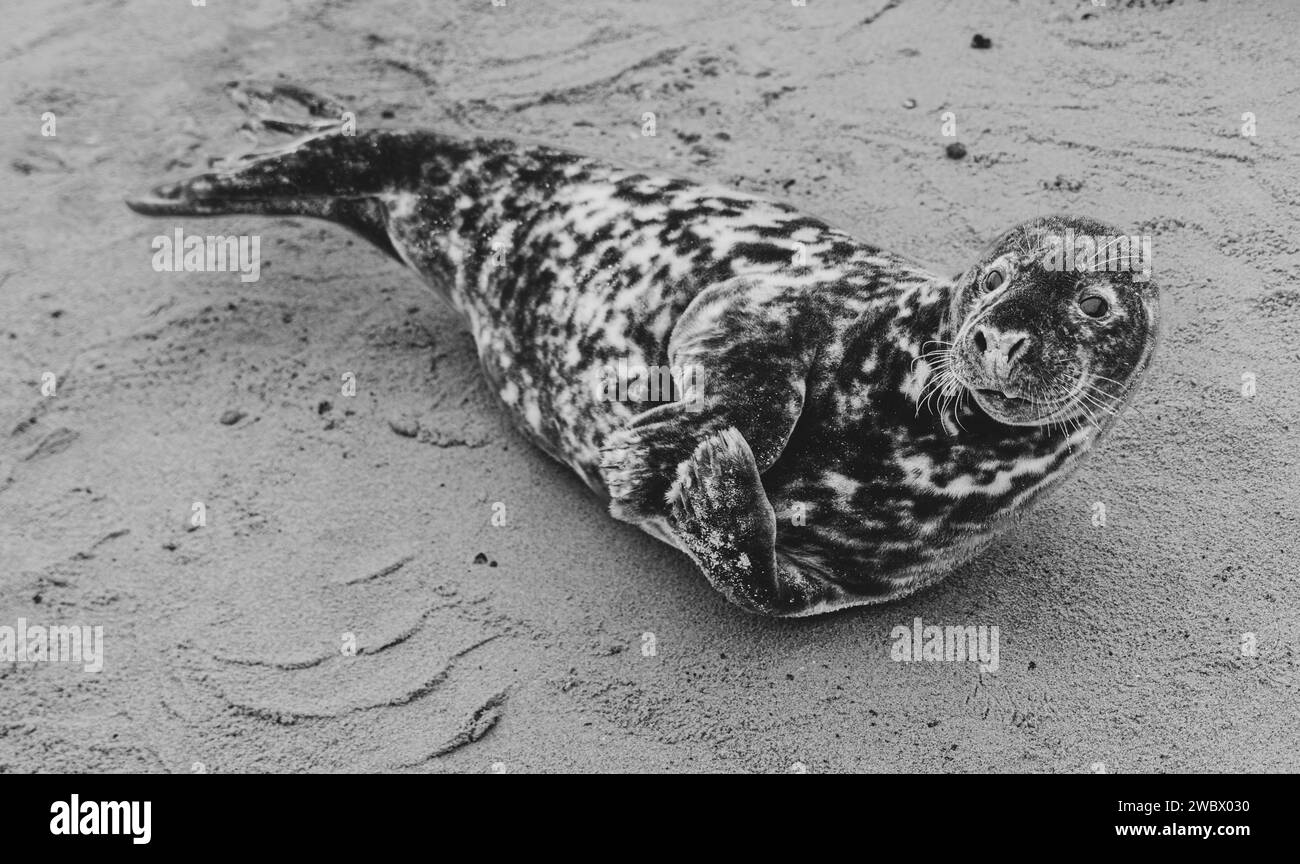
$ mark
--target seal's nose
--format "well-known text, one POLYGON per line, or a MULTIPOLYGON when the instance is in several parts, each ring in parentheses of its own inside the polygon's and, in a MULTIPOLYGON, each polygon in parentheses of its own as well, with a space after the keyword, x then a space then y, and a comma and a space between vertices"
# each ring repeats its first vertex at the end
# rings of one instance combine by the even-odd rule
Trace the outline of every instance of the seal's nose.
POLYGON ((974 340, 977 349, 984 354, 986 360, 1009 369, 1018 355, 1023 352, 1029 341, 1027 334, 1019 332, 1002 333, 991 327, 981 325, 975 329, 974 340))

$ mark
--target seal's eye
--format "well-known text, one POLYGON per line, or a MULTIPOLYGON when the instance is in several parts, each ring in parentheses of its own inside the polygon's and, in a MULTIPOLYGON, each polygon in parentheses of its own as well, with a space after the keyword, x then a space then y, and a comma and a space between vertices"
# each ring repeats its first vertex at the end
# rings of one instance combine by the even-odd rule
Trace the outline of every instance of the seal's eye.
POLYGON ((1080 309, 1088 316, 1094 318, 1102 318, 1107 312, 1109 307, 1106 300, 1098 296, 1089 296, 1079 301, 1080 309))
POLYGON ((982 285, 984 292, 988 292, 998 289, 1005 281, 1006 276, 1001 268, 995 268, 984 276, 982 285))

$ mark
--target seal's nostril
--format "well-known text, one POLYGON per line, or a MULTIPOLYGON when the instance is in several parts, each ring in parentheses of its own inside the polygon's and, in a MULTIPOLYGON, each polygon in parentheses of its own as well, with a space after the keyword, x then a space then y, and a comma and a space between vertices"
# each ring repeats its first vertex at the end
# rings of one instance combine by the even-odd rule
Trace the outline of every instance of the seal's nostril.
POLYGON ((1016 355, 1025 345, 1027 340, 1023 337, 1021 337, 1012 344, 1007 351, 1007 361, 1009 365, 1014 359, 1016 355))
POLYGON ((982 328, 977 328, 974 337, 974 341, 977 348, 980 352, 985 352, 987 349, 987 341, 982 328))

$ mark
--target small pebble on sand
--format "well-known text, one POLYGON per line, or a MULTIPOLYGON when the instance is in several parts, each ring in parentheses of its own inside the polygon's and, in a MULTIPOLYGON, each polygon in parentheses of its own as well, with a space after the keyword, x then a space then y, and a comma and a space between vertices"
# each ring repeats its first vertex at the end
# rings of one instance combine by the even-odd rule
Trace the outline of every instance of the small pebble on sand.
POLYGON ((411 416, 407 415, 400 415, 389 418, 388 423, 393 432, 404 437, 415 438, 419 431, 419 425, 418 420, 411 416))

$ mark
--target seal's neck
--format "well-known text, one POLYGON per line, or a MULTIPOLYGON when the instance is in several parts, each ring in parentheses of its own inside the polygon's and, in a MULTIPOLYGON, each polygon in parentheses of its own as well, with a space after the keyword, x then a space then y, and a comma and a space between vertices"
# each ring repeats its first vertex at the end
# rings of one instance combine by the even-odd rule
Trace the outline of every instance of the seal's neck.
POLYGON ((934 290, 941 296, 941 300, 935 304, 931 313, 933 317, 927 325, 933 328, 932 340, 944 344, 951 344, 954 340, 958 328, 950 319, 951 302, 953 294, 958 290, 955 283, 947 280, 936 283, 934 290))

